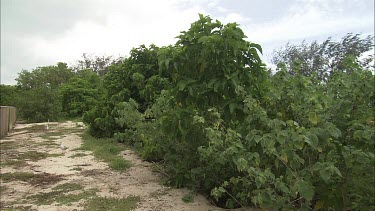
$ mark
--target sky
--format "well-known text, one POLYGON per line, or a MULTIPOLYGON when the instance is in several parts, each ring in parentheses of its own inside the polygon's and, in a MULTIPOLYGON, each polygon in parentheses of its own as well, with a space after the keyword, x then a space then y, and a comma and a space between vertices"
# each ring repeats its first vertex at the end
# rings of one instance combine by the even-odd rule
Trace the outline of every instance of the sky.
POLYGON ((298 44, 305 40, 310 43, 315 40, 323 41, 330 37, 338 40, 348 33, 360 33, 364 36, 374 34, 374 0, 202 0, 53 0, 1 0, 1 84, 14 85, 19 72, 23 70, 32 70, 41 66, 54 65, 58 62, 65 62, 72 66, 80 59, 84 53, 99 56, 127 56, 130 50, 142 44, 162 46, 173 44, 177 41, 175 37, 182 31, 189 29, 191 23, 199 19, 198 13, 207 15, 224 23, 237 22, 248 37, 248 41, 260 44, 263 49, 263 61, 270 66, 270 61, 273 50, 278 49, 288 43, 298 44))

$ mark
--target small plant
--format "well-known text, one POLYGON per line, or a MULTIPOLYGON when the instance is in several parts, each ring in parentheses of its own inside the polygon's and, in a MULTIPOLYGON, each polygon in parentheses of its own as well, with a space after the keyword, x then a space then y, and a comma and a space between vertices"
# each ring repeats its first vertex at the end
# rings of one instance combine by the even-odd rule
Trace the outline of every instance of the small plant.
POLYGON ((3 161, 0 163, 0 167, 7 166, 12 166, 14 168, 19 168, 27 165, 28 164, 24 161, 22 160, 6 159, 8 160, 3 161))
POLYGON ((59 185, 53 188, 52 190, 57 190, 66 191, 70 192, 68 191, 80 190, 84 188, 79 184, 75 183, 65 183, 60 185, 59 185))
POLYGON ((78 167, 75 167, 70 170, 78 171, 82 171, 82 168, 78 167))
POLYGON ((14 141, 4 141, 0 143, 0 146, 1 150, 8 150, 15 149, 18 145, 18 143, 14 141))
POLYGON ((1 185, 0 188, 0 195, 4 192, 9 189, 7 186, 5 186, 1 185))
POLYGON ((88 211, 100 211, 104 210, 119 211, 127 211, 135 209, 137 204, 140 200, 140 198, 139 197, 129 196, 130 197, 120 199, 114 198, 99 197, 95 197, 85 203, 85 210, 88 211))
POLYGON ((113 158, 109 163, 109 167, 114 170, 119 171, 124 171, 131 167, 131 163, 129 161, 125 160, 124 159, 120 157, 115 157, 117 158, 113 158))
POLYGON ((40 137, 44 139, 51 140, 57 140, 64 136, 65 133, 61 131, 55 131, 51 132, 47 132, 39 136, 40 137))
POLYGON ((131 163, 128 161, 117 155, 126 148, 122 145, 118 144, 115 140, 111 139, 104 139, 96 138, 88 134, 88 132, 85 132, 82 136, 83 141, 84 139, 83 145, 78 149, 81 150, 88 150, 92 151, 95 157, 108 163, 110 168, 117 171, 124 171, 130 167, 131 167, 131 163))
POLYGON ((77 194, 70 194, 69 192, 77 190, 81 190, 84 188, 80 185, 75 183, 64 183, 66 184, 59 185, 54 188, 52 192, 41 193, 37 194, 27 197, 27 199, 28 199, 39 205, 47 205, 56 202, 60 205, 69 205, 75 202, 77 202, 83 199, 87 199, 95 196, 97 191, 99 190, 95 189, 89 189, 77 194))
POLYGON ((192 192, 190 192, 186 194, 182 197, 182 200, 186 203, 193 203, 194 201, 194 196, 192 192))
POLYGON ((35 174, 27 172, 15 172, 13 173, 8 173, 0 174, 0 179, 4 182, 18 181, 22 181, 30 183, 32 185, 37 185, 35 184, 42 185, 47 185, 54 184, 62 180, 62 176, 45 173, 41 174, 35 174))
POLYGON ((68 157, 70 158, 83 157, 88 155, 84 153, 77 153, 71 156, 68 157))

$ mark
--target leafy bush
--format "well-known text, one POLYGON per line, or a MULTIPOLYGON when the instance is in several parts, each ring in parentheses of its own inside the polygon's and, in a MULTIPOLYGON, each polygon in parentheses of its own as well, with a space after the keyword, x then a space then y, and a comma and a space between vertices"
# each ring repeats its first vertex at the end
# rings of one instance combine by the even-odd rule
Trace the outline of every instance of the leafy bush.
MULTIPOLYGON (((351 35, 343 39, 348 46, 341 46, 337 43, 327 44, 331 52, 313 52, 327 46, 313 46, 308 52, 302 48, 301 55, 317 55, 322 61, 309 58, 302 62, 300 58, 288 60, 293 52, 279 52, 277 73, 270 75, 258 54, 262 52, 261 46, 245 40, 246 36, 236 23, 230 23, 225 25, 206 16, 200 15, 200 19, 192 24, 190 29, 181 33, 175 45, 160 48, 153 45, 149 47, 141 46, 132 50, 129 58, 97 70, 104 75, 103 80, 84 70, 79 70, 74 78, 64 64, 39 69, 34 73, 24 72, 20 74, 18 87, 26 97, 31 96, 30 100, 20 104, 23 115, 39 122, 54 117, 63 111, 72 116, 84 114, 84 121, 90 125, 89 134, 99 137, 114 136, 117 141, 124 142, 137 148, 144 159, 152 161, 163 161, 171 184, 177 187, 187 186, 211 196, 219 206, 229 208, 253 206, 277 210, 346 209, 367 210, 374 209, 374 128, 374 74, 366 68, 367 63, 359 63, 358 56, 371 47, 369 38, 362 40, 356 35, 350 39, 351 35), (60 69, 59 80, 45 76, 41 72, 53 72, 60 69), (351 49, 358 40, 360 49, 351 49), (41 105, 39 99, 45 100, 41 105)), ((98 149, 96 153, 101 157, 119 153, 117 149, 109 147, 105 150, 98 149)), ((121 169, 127 165, 115 158, 110 166, 121 169)), ((98 142, 111 142, 112 139, 94 139, 98 142)))
POLYGON ((193 23, 189 31, 181 33, 176 46, 161 49, 159 54, 161 68, 172 73, 173 85, 163 98, 152 107, 159 115, 159 123, 162 131, 169 139, 164 145, 165 153, 164 157, 172 184, 178 186, 190 186, 211 194, 221 206, 229 207, 250 206, 257 206, 268 209, 302 209, 337 208, 368 209, 373 206, 374 188, 364 188, 363 184, 373 185, 374 165, 373 143, 374 137, 373 125, 374 99, 374 76, 349 57, 345 59, 342 67, 339 71, 333 70, 328 82, 321 82, 317 74, 305 76, 300 73, 298 64, 294 66, 294 75, 289 74, 287 69, 282 69, 276 74, 269 77, 257 54, 257 50, 261 51, 260 46, 244 40, 245 36, 235 23, 223 26, 219 21, 214 22, 208 17, 201 16, 199 21, 193 23))

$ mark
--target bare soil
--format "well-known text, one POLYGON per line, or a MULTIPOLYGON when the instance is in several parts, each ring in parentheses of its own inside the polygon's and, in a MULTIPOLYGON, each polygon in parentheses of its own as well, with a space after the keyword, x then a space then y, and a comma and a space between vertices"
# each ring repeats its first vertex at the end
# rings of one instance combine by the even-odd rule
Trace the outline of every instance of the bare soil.
POLYGON ((86 128, 82 123, 68 121, 61 123, 49 123, 47 128, 47 123, 29 124, 18 124, 15 128, 7 137, 0 141, 1 145, 1 197, 0 210, 84 210, 86 202, 92 195, 74 202, 62 204, 53 200, 47 203, 36 203, 32 196, 41 196, 46 197, 57 193, 55 187, 71 183, 78 184, 83 188, 72 193, 81 193, 88 190, 95 190, 95 196, 121 199, 131 196, 138 197, 139 201, 136 206, 135 210, 172 210, 184 210, 205 211, 224 210, 213 206, 204 196, 195 194, 191 203, 186 203, 181 199, 191 191, 184 189, 176 189, 163 185, 163 179, 161 175, 151 169, 151 163, 144 161, 131 150, 126 150, 120 153, 124 158, 132 163, 132 167, 124 172, 111 171, 107 163, 97 160, 90 151, 76 150, 82 143, 81 135, 86 128), (61 142, 68 149, 61 149, 61 142), (17 175, 18 179, 11 178, 17 175))

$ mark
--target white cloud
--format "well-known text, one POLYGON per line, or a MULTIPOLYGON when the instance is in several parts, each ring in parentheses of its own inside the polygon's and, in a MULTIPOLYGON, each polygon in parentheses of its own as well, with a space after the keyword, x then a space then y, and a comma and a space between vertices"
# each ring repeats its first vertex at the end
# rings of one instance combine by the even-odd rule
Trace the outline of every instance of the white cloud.
POLYGON ((234 23, 232 22, 241 23, 246 23, 251 20, 250 19, 250 18, 245 17, 238 13, 230 12, 232 13, 225 14, 224 16, 217 18, 224 23, 234 23))
MULTIPOLYGON (((173 44, 176 42, 175 38, 180 32, 189 28, 191 23, 198 19, 198 13, 207 13, 200 5, 192 5, 187 8, 183 8, 177 7, 175 3, 167 0, 161 1, 123 1, 113 0, 111 1, 101 1, 93 2, 100 10, 99 14, 95 10, 93 15, 102 17, 105 19, 98 22, 94 19, 88 18, 78 20, 61 34, 58 36, 28 36, 23 38, 23 46, 13 50, 25 52, 27 50, 30 57, 25 61, 29 66, 21 68, 17 62, 8 60, 1 64, 2 73, 2 83, 11 83, 7 79, 11 72, 15 72, 15 67, 19 67, 18 72, 23 68, 31 69, 38 66, 51 65, 55 64, 60 61, 67 62, 73 64, 85 53, 99 55, 112 55, 116 56, 128 54, 131 48, 144 44, 149 45, 153 43, 159 46, 173 44)), ((4 41, 8 43, 16 42, 10 34, 4 41)), ((13 56, 17 59, 17 51, 13 56)))
MULTIPOLYGON (((252 23, 246 24, 244 28, 245 34, 249 37, 248 40, 263 45, 264 60, 270 59, 268 58, 274 49, 280 47, 288 42, 295 42, 299 43, 303 40, 307 39, 308 40, 325 39, 331 36, 337 36, 341 37, 348 32, 370 34, 374 29, 374 23, 373 14, 365 13, 361 15, 355 14, 349 14, 342 12, 344 7, 338 3, 342 2, 342 0, 330 1, 323 1, 319 0, 315 1, 300 0, 301 4, 293 5, 289 10, 289 14, 278 20, 274 20, 270 22, 259 24, 252 23), (339 4, 334 7, 335 3, 339 4)), ((358 10, 365 7, 362 4, 360 9, 356 8, 358 10)))
MULTIPOLYGON (((187 30, 192 22, 198 20, 198 12, 207 15, 224 23, 237 22, 251 41, 261 44, 266 52, 276 47, 275 43, 282 45, 289 41, 307 39, 312 37, 321 36, 327 37, 339 33, 340 35, 347 32, 367 32, 373 33, 374 27, 373 10, 368 8, 374 3, 364 3, 358 0, 295 0, 288 4, 288 14, 278 19, 271 19, 275 14, 264 12, 264 17, 250 17, 254 12, 245 13, 243 8, 225 6, 220 0, 162 0, 156 1, 140 0, 136 1, 124 0, 94 0, 90 1, 82 0, 77 0, 72 3, 65 3, 65 1, 52 1, 48 4, 41 0, 33 0, 33 2, 17 0, 2 0, 1 37, 1 83, 14 84, 17 73, 24 69, 30 70, 38 66, 53 65, 60 61, 72 64, 85 53, 99 55, 106 55, 123 56, 129 53, 130 49, 141 44, 149 45, 153 43, 159 46, 173 44, 180 31, 187 30), (3 2, 8 2, 7 12, 3 12, 3 2), (19 3, 11 8, 13 2, 19 3), (262 21, 255 24, 255 20, 262 21), (29 16, 30 21, 26 21, 29 16)), ((257 8, 268 4, 257 2, 257 8)), ((249 5, 239 1, 239 5, 249 5)))

